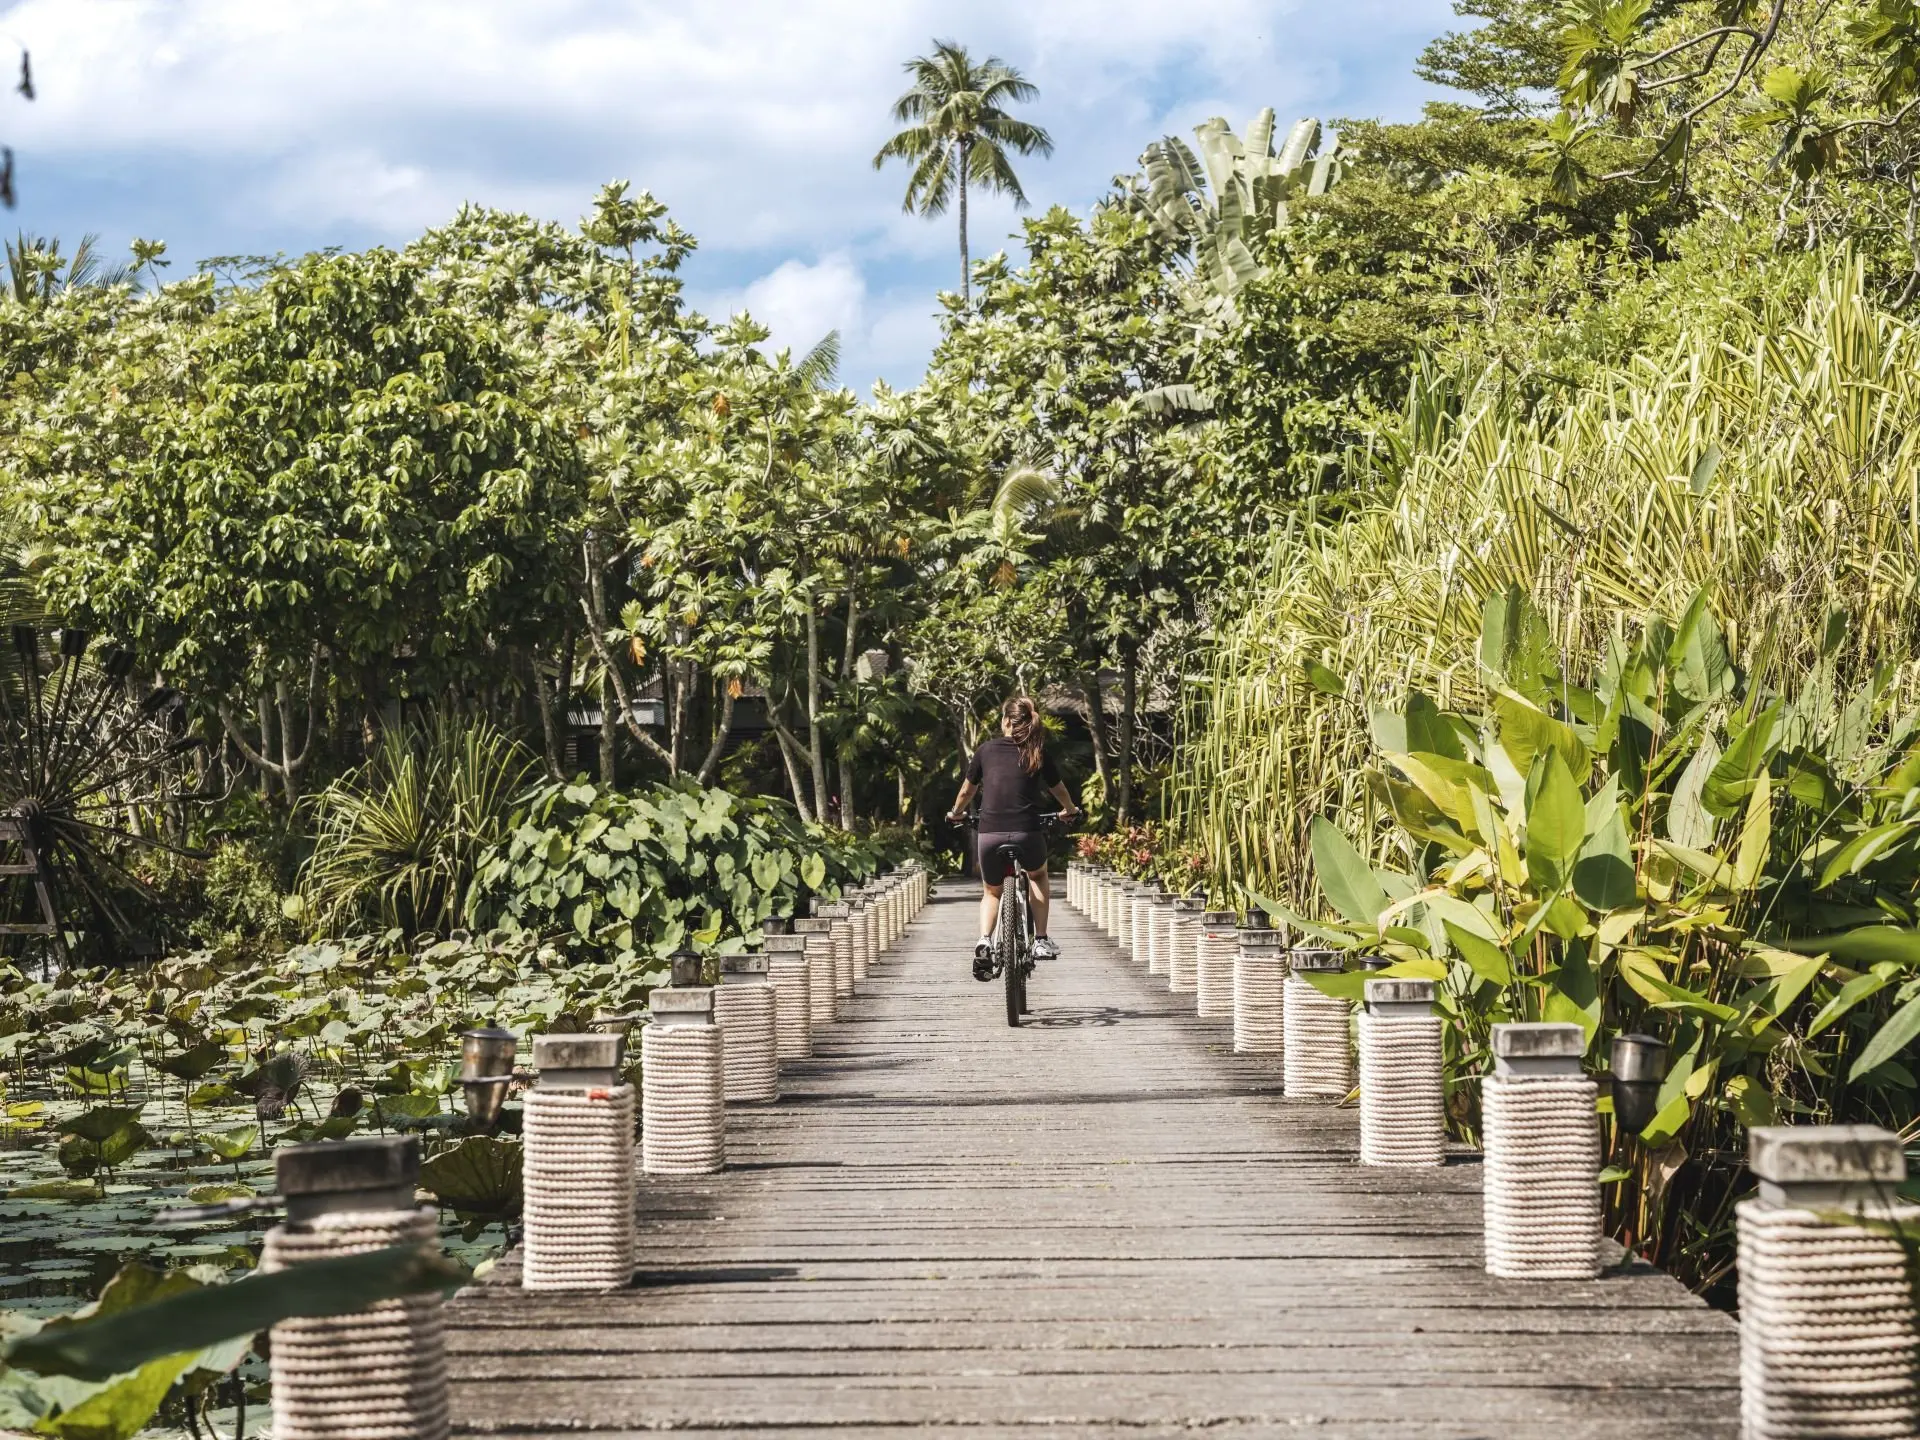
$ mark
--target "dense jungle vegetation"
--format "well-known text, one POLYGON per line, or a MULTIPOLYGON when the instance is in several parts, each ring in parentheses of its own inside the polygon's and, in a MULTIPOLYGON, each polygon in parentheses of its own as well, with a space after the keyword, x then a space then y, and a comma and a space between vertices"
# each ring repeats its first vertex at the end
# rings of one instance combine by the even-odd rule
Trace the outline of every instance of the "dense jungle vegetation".
MULTIPOLYGON (((649 193, 608 185, 575 227, 471 206, 402 249, 213 261, 177 275, 155 241, 120 272, 42 239, 11 245, 0 313, 0 607, 7 621, 112 638, 169 700, 202 803, 126 820, 172 846, 129 849, 121 904, 169 957, 128 971, 103 924, 73 935, 70 967, 17 940, 0 1005, 8 1141, 23 1155, 0 1213, 44 1228, 10 1265, 18 1314, 64 1308, 132 1253, 248 1264, 230 1235, 165 1250, 139 1219, 152 1204, 251 1182, 279 1138, 408 1123, 438 1137, 450 1227, 477 1235, 512 1203, 477 1138, 452 1135, 448 1037, 468 1019, 526 1025, 634 1002, 676 946, 737 947, 798 898, 958 844, 940 820, 961 763, 1009 691, 1041 696, 1095 823, 1082 851, 1444 982, 1453 1123, 1471 1138, 1491 1022, 1539 1017, 1583 1024, 1598 1068, 1615 1033, 1656 1033, 1675 1057, 1657 1118, 1640 1136, 1610 1136, 1609 1221, 1620 1240, 1723 1298, 1748 1124, 1868 1120, 1916 1135, 1920 1022, 1920 338, 1920 11, 1903 1, 1458 0, 1462 28, 1428 47, 1418 70, 1450 91, 1415 122, 1249 116, 1155 138, 1108 194, 1030 217, 1009 250, 970 261, 922 383, 861 398, 839 382, 836 338, 781 352, 747 315, 718 322, 687 307, 679 270, 696 243, 649 193)), ((932 131, 888 152, 917 162, 910 205, 951 182, 932 131)), ((942 53, 915 82, 932 95, 966 58, 942 53)))

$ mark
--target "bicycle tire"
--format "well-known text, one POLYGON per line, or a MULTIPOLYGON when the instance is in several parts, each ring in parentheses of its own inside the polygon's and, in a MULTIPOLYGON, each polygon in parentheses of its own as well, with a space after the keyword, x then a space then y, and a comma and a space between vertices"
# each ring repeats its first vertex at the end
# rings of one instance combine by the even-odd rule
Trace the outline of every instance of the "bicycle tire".
POLYGON ((997 943, 1003 967, 1008 1024, 1019 1028, 1025 1007, 1025 960, 1020 942, 1024 928, 1021 911, 1025 898, 1020 888, 1021 877, 1016 873, 1009 876, 1005 885, 997 925, 997 943))

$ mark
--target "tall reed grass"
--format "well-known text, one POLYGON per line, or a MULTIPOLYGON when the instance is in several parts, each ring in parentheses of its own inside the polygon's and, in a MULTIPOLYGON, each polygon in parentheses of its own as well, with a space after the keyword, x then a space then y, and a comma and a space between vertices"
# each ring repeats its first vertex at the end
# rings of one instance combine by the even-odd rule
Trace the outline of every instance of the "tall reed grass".
POLYGON ((1363 777, 1370 708, 1399 702, 1416 686, 1449 707, 1476 708, 1482 685, 1473 649, 1486 596, 1516 582, 1537 601, 1563 651, 1594 653, 1633 616, 1680 612, 1697 586, 1711 584, 1737 662, 1792 688, 1813 675, 1832 612, 1844 610, 1852 623, 1830 682, 1841 692, 1881 663, 1896 667, 1895 689, 1920 694, 1915 643, 1920 640, 1920 337, 1910 323, 1873 305, 1859 264, 1840 256, 1802 309, 1783 313, 1703 306, 1673 347, 1607 372, 1554 412, 1525 414, 1492 382, 1472 386, 1454 418, 1436 418, 1431 374, 1417 386, 1394 485, 1356 515, 1277 538, 1269 572, 1236 613, 1219 617, 1207 684, 1192 696, 1168 802, 1174 824, 1208 850, 1219 883, 1315 905, 1307 827, 1324 813, 1361 841, 1381 833, 1363 777))

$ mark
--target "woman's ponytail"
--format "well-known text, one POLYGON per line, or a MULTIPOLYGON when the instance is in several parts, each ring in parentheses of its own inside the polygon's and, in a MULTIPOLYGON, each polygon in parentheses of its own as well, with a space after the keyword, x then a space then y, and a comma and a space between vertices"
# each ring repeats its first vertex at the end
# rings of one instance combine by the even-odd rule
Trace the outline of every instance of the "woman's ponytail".
POLYGON ((1026 771, 1030 774, 1036 774, 1041 768, 1044 746, 1044 731, 1037 705, 1028 697, 1021 696, 1009 699, 1001 708, 1001 726, 1003 734, 1019 748, 1026 771))

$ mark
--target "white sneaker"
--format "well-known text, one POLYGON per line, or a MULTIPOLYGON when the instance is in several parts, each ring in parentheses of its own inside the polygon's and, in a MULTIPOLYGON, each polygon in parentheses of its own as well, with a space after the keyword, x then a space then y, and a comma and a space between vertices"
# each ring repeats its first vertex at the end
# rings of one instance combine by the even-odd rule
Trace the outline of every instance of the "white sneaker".
POLYGON ((1058 946, 1050 937, 1043 936, 1037 938, 1033 945, 1033 958, 1037 961, 1048 961, 1058 959, 1061 953, 1058 946))

